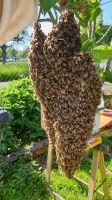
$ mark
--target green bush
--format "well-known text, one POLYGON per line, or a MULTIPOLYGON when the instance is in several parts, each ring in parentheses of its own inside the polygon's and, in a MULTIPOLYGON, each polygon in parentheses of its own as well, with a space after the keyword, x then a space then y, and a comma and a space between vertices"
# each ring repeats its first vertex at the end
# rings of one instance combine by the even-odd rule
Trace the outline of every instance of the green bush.
POLYGON ((34 170, 38 167, 38 162, 36 161, 32 161, 26 164, 24 160, 19 160, 15 163, 13 164, 9 164, 5 162, 2 160, 0 163, 1 174, 0 175, 1 180, 0 181, 0 199, 5 200, 48 200, 53 198, 51 197, 50 197, 46 189, 45 180, 43 174, 43 173, 38 170, 34 170))
POLYGON ((4 64, 0 63, 0 81, 2 82, 15 80, 26 77, 27 75, 28 77, 28 66, 27 62, 11 62, 4 64))
POLYGON ((30 142, 40 140, 46 137, 44 130, 42 130, 40 122, 40 107, 33 92, 31 81, 27 78, 17 81, 13 81, 5 87, 0 90, 0 106, 7 110, 11 112, 14 117, 14 121, 1 132, 0 139, 0 199, 5 200, 54 200, 49 195, 48 191, 46 190, 45 179, 42 171, 39 171, 39 164, 37 160, 38 159, 34 160, 26 154, 23 156, 19 156, 16 162, 12 163, 7 163, 4 159, 4 154, 8 153, 15 150, 20 144, 25 145, 30 142))
POLYGON ((12 131, 10 126, 6 126, 8 127, 6 128, 1 132, 0 133, 0 139, 1 137, 0 142, 0 155, 8 153, 8 152, 16 150, 21 143, 21 139, 19 139, 16 137, 16 133, 15 135, 13 131, 12 131))
POLYGON ((2 151, 5 152, 9 149, 6 148, 12 148, 12 146, 16 145, 19 143, 24 144, 29 143, 33 141, 43 140, 46 136, 45 131, 41 128, 40 115, 40 106, 36 99, 35 95, 34 95, 31 83, 31 81, 27 78, 17 81, 13 81, 10 83, 5 87, 1 89, 0 90, 0 107, 1 107, 11 112, 11 113, 14 117, 14 121, 10 124, 10 128, 8 127, 3 131, 5 131, 2 135, 2 139, 3 143, 2 148, 3 146, 2 151), (13 142, 13 138, 15 138, 14 140, 13 142))

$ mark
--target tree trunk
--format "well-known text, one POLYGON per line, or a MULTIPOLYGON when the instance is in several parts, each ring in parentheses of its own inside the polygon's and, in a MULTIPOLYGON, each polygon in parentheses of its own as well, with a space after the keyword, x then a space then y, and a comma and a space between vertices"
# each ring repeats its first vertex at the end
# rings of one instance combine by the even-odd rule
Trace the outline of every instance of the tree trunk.
POLYGON ((7 47, 5 43, 4 45, 1 46, 2 54, 2 61, 4 65, 6 62, 6 58, 7 52, 6 51, 7 47))

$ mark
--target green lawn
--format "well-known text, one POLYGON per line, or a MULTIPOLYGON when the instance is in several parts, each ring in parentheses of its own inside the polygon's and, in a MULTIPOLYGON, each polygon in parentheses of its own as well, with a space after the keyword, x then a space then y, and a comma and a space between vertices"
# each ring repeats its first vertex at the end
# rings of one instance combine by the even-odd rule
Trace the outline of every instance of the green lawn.
MULTIPOLYGON (((88 191, 86 186, 82 184, 75 180, 70 180, 65 177, 61 174, 59 170, 54 170, 53 172, 52 170, 51 181, 51 185, 52 189, 66 200, 87 200, 87 193, 88 191)), ((82 161, 80 167, 80 168, 76 173, 76 175, 86 181, 89 181, 89 177, 91 168, 91 165, 86 161, 82 161)), ((112 179, 111 175, 110 178, 108 175, 108 181, 110 192, 110 200, 112 199, 112 179)), ((109 170, 112 170, 112 159, 109 159, 107 156, 106 161, 106 165, 109 170)), ((98 187, 99 186, 101 182, 99 170, 97 176, 97 180, 96 187, 98 187)), ((104 199, 100 194, 96 193, 96 200, 102 200, 104 199)), ((101 189, 102 191, 102 188, 101 189)))
POLYGON ((28 63, 26 62, 21 62, 17 61, 19 62, 9 62, 5 64, 0 63, 0 82, 4 82, 9 81, 20 79, 20 78, 28 76, 28 63))

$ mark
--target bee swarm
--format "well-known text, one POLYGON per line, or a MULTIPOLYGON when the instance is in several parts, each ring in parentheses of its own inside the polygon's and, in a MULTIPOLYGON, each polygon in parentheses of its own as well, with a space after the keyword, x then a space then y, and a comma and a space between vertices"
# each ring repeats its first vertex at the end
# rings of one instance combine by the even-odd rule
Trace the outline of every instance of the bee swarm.
POLYGON ((96 72, 96 69, 90 54, 86 53, 80 53, 81 44, 80 39, 80 31, 79 27, 76 23, 72 12, 65 11, 60 18, 58 25, 54 25, 52 30, 47 37, 43 34, 37 22, 35 26, 34 32, 31 43, 31 49, 29 57, 30 61, 30 73, 36 94, 40 102, 42 111, 42 126, 46 131, 48 135, 49 141, 51 144, 55 145, 58 164, 60 168, 63 172, 68 178, 72 178, 74 172, 79 166, 82 154, 86 146, 86 143, 90 136, 91 131, 92 133, 94 119, 97 107, 100 103, 101 91, 101 83, 99 78, 96 72))

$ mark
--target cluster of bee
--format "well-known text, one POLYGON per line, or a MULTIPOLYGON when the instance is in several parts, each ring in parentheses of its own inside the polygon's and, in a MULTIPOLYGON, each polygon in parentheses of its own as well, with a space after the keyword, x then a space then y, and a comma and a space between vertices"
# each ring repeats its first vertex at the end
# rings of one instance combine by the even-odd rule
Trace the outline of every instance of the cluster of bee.
POLYGON ((74 172, 78 167, 84 150, 93 128, 93 124, 96 111, 97 111, 97 107, 100 103, 101 93, 101 83, 99 78, 96 72, 96 68, 89 53, 81 53, 80 31, 79 27, 76 23, 73 13, 69 11, 64 11, 61 16, 57 25, 54 25, 52 30, 47 37, 43 34, 37 22, 35 25, 34 32, 32 38, 31 45, 31 49, 29 57, 30 61, 30 73, 36 94, 40 102, 41 106, 41 110, 42 126, 46 131, 48 135, 49 141, 56 149, 57 161, 60 168, 63 172, 68 178, 72 178, 74 172))

